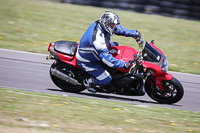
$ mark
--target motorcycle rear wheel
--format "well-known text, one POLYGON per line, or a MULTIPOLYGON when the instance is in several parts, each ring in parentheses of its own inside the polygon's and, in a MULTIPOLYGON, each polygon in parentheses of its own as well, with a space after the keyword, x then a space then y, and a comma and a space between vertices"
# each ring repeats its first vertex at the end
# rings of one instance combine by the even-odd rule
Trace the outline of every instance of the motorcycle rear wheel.
MULTIPOLYGON (((58 63, 59 64, 54 65, 56 64, 52 64, 50 68, 50 76, 53 82, 56 86, 60 88, 64 91, 69 92, 77 93, 82 91, 86 89, 82 86, 79 86, 73 85, 53 75, 52 76, 51 68, 55 68, 55 67, 60 70, 67 69, 68 69, 67 66, 68 65, 62 65, 58 63)), ((64 70, 63 72, 67 74, 64 70)), ((70 76, 73 75, 72 73, 70 76)))
POLYGON ((177 102, 181 100, 184 94, 184 90, 182 85, 181 84, 177 79, 173 77, 171 80, 168 80, 162 81, 162 84, 164 89, 165 90, 161 91, 157 89, 153 86, 152 85, 150 82, 147 82, 145 85, 145 89, 149 97, 151 97, 151 98, 159 103, 166 104, 172 104, 177 102))

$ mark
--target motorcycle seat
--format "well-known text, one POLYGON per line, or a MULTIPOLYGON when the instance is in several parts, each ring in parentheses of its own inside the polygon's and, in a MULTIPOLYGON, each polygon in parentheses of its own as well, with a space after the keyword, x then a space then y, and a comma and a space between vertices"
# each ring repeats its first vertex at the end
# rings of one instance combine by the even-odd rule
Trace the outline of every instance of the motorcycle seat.
POLYGON ((54 47, 55 51, 65 54, 72 56, 75 55, 76 50, 78 45, 77 42, 67 41, 56 41, 54 47))

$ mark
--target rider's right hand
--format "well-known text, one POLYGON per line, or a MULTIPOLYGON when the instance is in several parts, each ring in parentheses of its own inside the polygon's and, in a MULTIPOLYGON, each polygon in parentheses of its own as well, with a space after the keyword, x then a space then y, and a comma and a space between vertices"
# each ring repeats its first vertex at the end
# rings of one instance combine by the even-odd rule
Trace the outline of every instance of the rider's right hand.
POLYGON ((130 62, 126 62, 123 67, 123 70, 127 69, 131 67, 131 62, 129 61, 130 62))

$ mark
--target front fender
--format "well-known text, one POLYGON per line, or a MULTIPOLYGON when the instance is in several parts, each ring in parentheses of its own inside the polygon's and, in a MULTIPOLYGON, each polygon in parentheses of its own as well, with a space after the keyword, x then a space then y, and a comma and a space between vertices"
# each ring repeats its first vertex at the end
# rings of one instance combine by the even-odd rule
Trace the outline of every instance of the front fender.
POLYGON ((163 80, 172 80, 173 76, 171 74, 167 73, 165 73, 165 74, 153 76, 153 78, 155 79, 156 85, 161 89, 159 90, 164 90, 162 83, 163 80))

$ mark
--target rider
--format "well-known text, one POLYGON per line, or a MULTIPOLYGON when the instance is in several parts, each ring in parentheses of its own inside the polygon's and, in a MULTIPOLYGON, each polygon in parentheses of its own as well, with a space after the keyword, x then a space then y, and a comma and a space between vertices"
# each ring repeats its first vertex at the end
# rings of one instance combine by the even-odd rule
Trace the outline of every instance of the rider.
POLYGON ((76 55, 78 65, 85 71, 91 75, 93 76, 93 78, 85 79, 84 82, 85 87, 90 91, 95 92, 97 91, 92 87, 91 88, 91 84, 101 85, 105 85, 105 86, 110 84, 112 80, 112 78, 108 71, 104 68, 104 66, 102 62, 106 65, 110 67, 117 68, 128 69, 131 65, 130 63, 118 60, 112 56, 109 52, 110 47, 119 45, 115 42, 110 43, 110 37, 116 34, 116 35, 120 35, 128 37, 132 37, 137 40, 135 41, 140 41, 141 35, 139 34, 141 33, 136 30, 130 30, 125 28, 120 25, 120 20, 118 16, 118 15, 113 12, 109 11, 105 11, 99 20, 95 21, 87 30, 82 37, 80 43, 77 54, 76 55))

